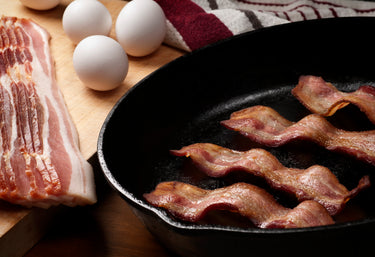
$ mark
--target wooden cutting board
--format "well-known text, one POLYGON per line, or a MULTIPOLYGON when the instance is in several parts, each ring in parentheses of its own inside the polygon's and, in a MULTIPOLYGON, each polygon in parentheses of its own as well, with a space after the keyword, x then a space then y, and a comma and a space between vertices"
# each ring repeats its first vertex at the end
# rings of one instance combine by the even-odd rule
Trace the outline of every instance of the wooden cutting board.
MULTIPOLYGON (((69 110, 78 130, 81 150, 85 158, 88 159, 95 154, 99 131, 108 113, 120 97, 130 88, 140 80, 156 69, 183 54, 183 52, 163 45, 159 50, 150 56, 139 58, 129 57, 129 71, 127 77, 120 87, 112 91, 106 92, 98 92, 87 88, 80 82, 73 69, 72 57, 75 46, 64 33, 61 20, 64 10, 71 0, 63 0, 59 6, 49 11, 36 11, 26 8, 17 0, 0 0, 1 15, 8 16, 13 16, 32 19, 47 30, 51 35, 51 50, 55 62, 58 84, 63 94, 69 110)), ((47 210, 36 208, 28 209, 8 204, 0 201, 0 256, 21 256, 37 242, 49 227, 50 222, 61 208, 51 208, 47 210)), ((126 2, 117 0, 103 0, 102 3, 109 9, 114 25, 118 14, 126 2)), ((111 36, 115 39, 113 26, 111 36)))

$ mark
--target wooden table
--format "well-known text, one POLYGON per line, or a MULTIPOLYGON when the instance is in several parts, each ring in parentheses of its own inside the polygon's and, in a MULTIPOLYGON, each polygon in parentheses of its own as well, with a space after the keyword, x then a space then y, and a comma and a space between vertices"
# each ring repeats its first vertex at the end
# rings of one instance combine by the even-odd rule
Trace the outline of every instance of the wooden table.
MULTIPOLYGON (((126 203, 113 191, 105 183, 95 158, 97 139, 101 126, 111 108, 125 92, 143 78, 161 66, 184 54, 184 52, 163 45, 158 51, 146 57, 139 58, 129 57, 129 69, 128 76, 118 89, 107 92, 97 92, 87 88, 80 82, 73 69, 72 56, 75 47, 64 33, 61 20, 64 10, 71 0, 63 0, 60 5, 50 11, 36 11, 26 8, 18 0, 0 0, 1 15, 30 18, 48 30, 51 35, 51 48, 55 63, 58 83, 64 96, 66 103, 79 132, 81 152, 96 168, 98 185, 104 185, 98 187, 98 203, 92 206, 72 208, 53 208, 46 210, 21 208, 0 202, 0 256, 21 256, 31 247, 48 231, 41 241, 25 255, 28 256, 144 256, 169 256, 155 240, 133 214, 126 203)), ((118 0, 101 0, 111 12, 114 25, 118 14, 126 2, 118 0)), ((111 36, 115 38, 113 25, 111 36)))
MULTIPOLYGON (((144 226, 132 212, 130 208, 119 195, 115 192, 105 183, 99 190, 101 192, 97 204, 89 207, 81 207, 68 209, 58 215, 58 219, 46 234, 24 257, 43 257, 47 256, 60 257, 118 257, 122 256, 127 257, 176 257, 171 253, 166 251, 148 231, 144 226)), ((91 160, 94 164, 95 160, 91 160)))

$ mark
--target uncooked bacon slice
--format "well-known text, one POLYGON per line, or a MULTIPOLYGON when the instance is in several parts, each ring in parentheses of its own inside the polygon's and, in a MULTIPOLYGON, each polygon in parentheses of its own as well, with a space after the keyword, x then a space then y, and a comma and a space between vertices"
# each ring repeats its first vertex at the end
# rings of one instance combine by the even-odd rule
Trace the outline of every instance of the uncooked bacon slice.
POLYGON ((361 111, 365 113, 371 122, 375 124, 375 87, 366 85, 353 92, 347 93, 339 91, 337 88, 330 83, 324 81, 321 77, 309 76, 301 76, 298 85, 292 90, 292 94, 308 109, 312 112, 318 114, 325 116, 332 116, 337 110, 346 106, 351 103, 357 106, 361 111))
POLYGON ((290 228, 319 226, 333 224, 334 222, 332 218, 324 207, 315 201, 305 201, 301 203, 293 209, 286 208, 279 204, 271 195, 261 188, 245 183, 237 183, 227 187, 220 188, 213 190, 205 190, 189 184, 173 181, 175 182, 163 182, 157 185, 156 189, 152 192, 148 194, 144 194, 145 199, 152 205, 166 209, 172 215, 182 220, 190 222, 196 222, 200 220, 211 210, 227 210, 235 212, 250 219, 258 228, 290 228))
POLYGON ((262 144, 272 147, 276 147, 296 139, 313 141, 329 150, 346 153, 375 166, 375 130, 359 132, 345 131, 337 128, 333 126, 321 116, 317 114, 312 114, 307 116, 295 123, 283 118, 281 115, 271 108, 263 106, 254 106, 233 113, 229 119, 220 123, 230 129, 234 130, 251 139, 262 144))
POLYGON ((325 207, 331 215, 335 215, 341 211, 348 200, 354 197, 357 193, 370 185, 369 177, 366 176, 361 179, 358 186, 349 192, 338 180, 334 174, 326 167, 315 165, 305 170, 301 169, 289 168, 284 167, 272 154, 265 150, 261 149, 252 149, 248 151, 236 151, 216 145, 208 143, 198 143, 192 145, 186 146, 179 150, 172 150, 173 155, 190 157, 197 166, 209 176, 214 177, 221 177, 235 170, 242 170, 257 176, 262 177, 273 187, 290 193, 296 196, 299 201, 310 200, 315 200, 325 207))
POLYGON ((63 204, 71 206, 95 203, 96 199, 92 167, 83 157, 79 150, 77 132, 69 114, 62 95, 56 82, 54 64, 50 53, 49 42, 50 37, 47 31, 31 20, 8 17, 2 17, 0 21, 0 142, 0 198, 13 203, 29 206, 49 207, 50 205, 63 204))

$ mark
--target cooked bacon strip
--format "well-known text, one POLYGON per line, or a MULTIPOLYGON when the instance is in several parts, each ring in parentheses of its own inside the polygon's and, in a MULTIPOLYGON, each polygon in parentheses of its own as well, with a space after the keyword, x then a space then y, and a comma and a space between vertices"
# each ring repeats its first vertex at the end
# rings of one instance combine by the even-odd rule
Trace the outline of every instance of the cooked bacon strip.
POLYGON ((92 168, 79 151, 78 142, 78 135, 70 117, 62 95, 56 82, 54 66, 49 47, 49 33, 31 20, 3 16, 0 20, 0 152, 0 198, 9 202, 29 206, 47 207, 62 203, 70 206, 95 203, 96 199, 92 168))
POLYGON ((175 217, 185 221, 196 222, 202 219, 206 213, 212 210, 227 210, 235 212, 250 219, 256 227, 265 228, 290 228, 319 226, 333 224, 334 221, 325 208, 315 201, 305 201, 301 203, 293 209, 286 208, 277 203, 273 197, 264 190, 256 186, 244 183, 239 183, 226 187, 213 190, 206 190, 187 184, 180 182, 163 182, 158 184, 155 190, 148 194, 144 194, 145 199, 151 204, 155 206, 164 208, 175 217))
POLYGON ((196 165, 205 172, 208 176, 215 177, 221 177, 235 170, 243 170, 256 176, 262 177, 273 187, 290 193, 295 195, 299 201, 310 200, 315 200, 325 207, 331 215, 335 215, 341 211, 347 202, 365 188, 370 187, 370 181, 368 176, 363 177, 360 181, 357 187, 349 191, 341 184, 333 173, 325 167, 317 165, 312 166, 305 170, 285 167, 270 153, 262 149, 253 149, 245 152, 237 151, 208 143, 198 143, 184 147, 180 150, 172 150, 171 153, 177 156, 183 156, 190 157, 196 165))
POLYGON ((237 131, 243 135, 255 141, 271 147, 277 147, 295 139, 310 140, 324 147, 329 150, 343 152, 374 165, 375 165, 375 130, 359 132, 344 131, 333 126, 321 116, 316 114, 312 114, 305 117, 296 123, 287 120, 274 110, 268 107, 262 106, 254 106, 233 113, 229 119, 220 123, 230 129, 237 131))
POLYGON ((362 86, 356 91, 349 93, 342 92, 340 91, 330 83, 324 81, 321 77, 309 76, 301 76, 298 85, 292 90, 292 94, 308 109, 312 112, 318 114, 325 116, 332 116, 337 110, 346 106, 351 103, 357 106, 361 111, 365 113, 371 122, 375 124, 375 87, 366 85, 367 86, 362 86))

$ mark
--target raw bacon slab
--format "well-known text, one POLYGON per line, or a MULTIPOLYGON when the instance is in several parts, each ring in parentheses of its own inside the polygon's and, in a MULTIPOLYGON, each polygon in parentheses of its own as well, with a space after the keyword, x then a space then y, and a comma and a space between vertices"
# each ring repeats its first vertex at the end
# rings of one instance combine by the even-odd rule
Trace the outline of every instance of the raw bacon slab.
POLYGON ((37 206, 46 208, 51 205, 62 204, 71 206, 89 204, 96 202, 95 189, 92 168, 79 151, 77 132, 69 114, 62 95, 56 83, 54 64, 50 53, 49 44, 50 37, 47 31, 32 21, 13 17, 2 17, 0 21, 0 130, 1 157, 0 162, 0 198, 9 202, 30 207, 37 206))
POLYGON ((316 114, 312 114, 307 116, 295 123, 283 118, 281 115, 271 108, 263 106, 254 106, 233 113, 229 119, 220 123, 230 129, 237 131, 243 135, 259 143, 272 147, 276 147, 296 139, 313 141, 329 150, 343 152, 374 165, 375 165, 375 130, 359 132, 345 131, 337 128, 333 126, 321 116, 316 114))
POLYGON ((332 116, 337 110, 346 106, 351 103, 357 106, 361 111, 365 113, 371 122, 375 124, 375 87, 369 86, 362 86, 356 91, 349 93, 341 92, 330 83, 324 81, 321 77, 309 76, 301 76, 298 85, 292 90, 292 94, 308 109, 312 112, 318 114, 325 116, 332 116))
POLYGON ((182 220, 192 222, 196 222, 203 218, 205 214, 211 210, 227 210, 235 212, 250 219, 256 227, 265 228, 290 228, 319 226, 333 224, 334 222, 332 218, 324 207, 315 201, 305 201, 301 203, 293 209, 286 208, 277 203, 271 195, 261 188, 245 183, 237 183, 230 186, 213 190, 206 190, 187 184, 180 182, 163 182, 158 184, 155 190, 148 194, 144 194, 145 199, 151 204, 155 206, 164 208, 174 216, 182 220))
POLYGON ((331 215, 335 215, 341 211, 348 200, 355 196, 358 192, 370 185, 369 177, 366 176, 361 179, 357 187, 349 191, 342 185, 331 171, 325 167, 317 165, 312 166, 305 170, 284 167, 272 154, 262 149, 254 149, 244 152, 233 150, 209 143, 198 143, 184 147, 180 150, 171 150, 172 154, 179 156, 183 156, 190 157, 196 165, 200 167, 208 176, 217 177, 221 177, 235 170, 243 170, 256 176, 263 177, 272 187, 294 194, 299 201, 310 200, 315 200, 325 207, 331 215))

